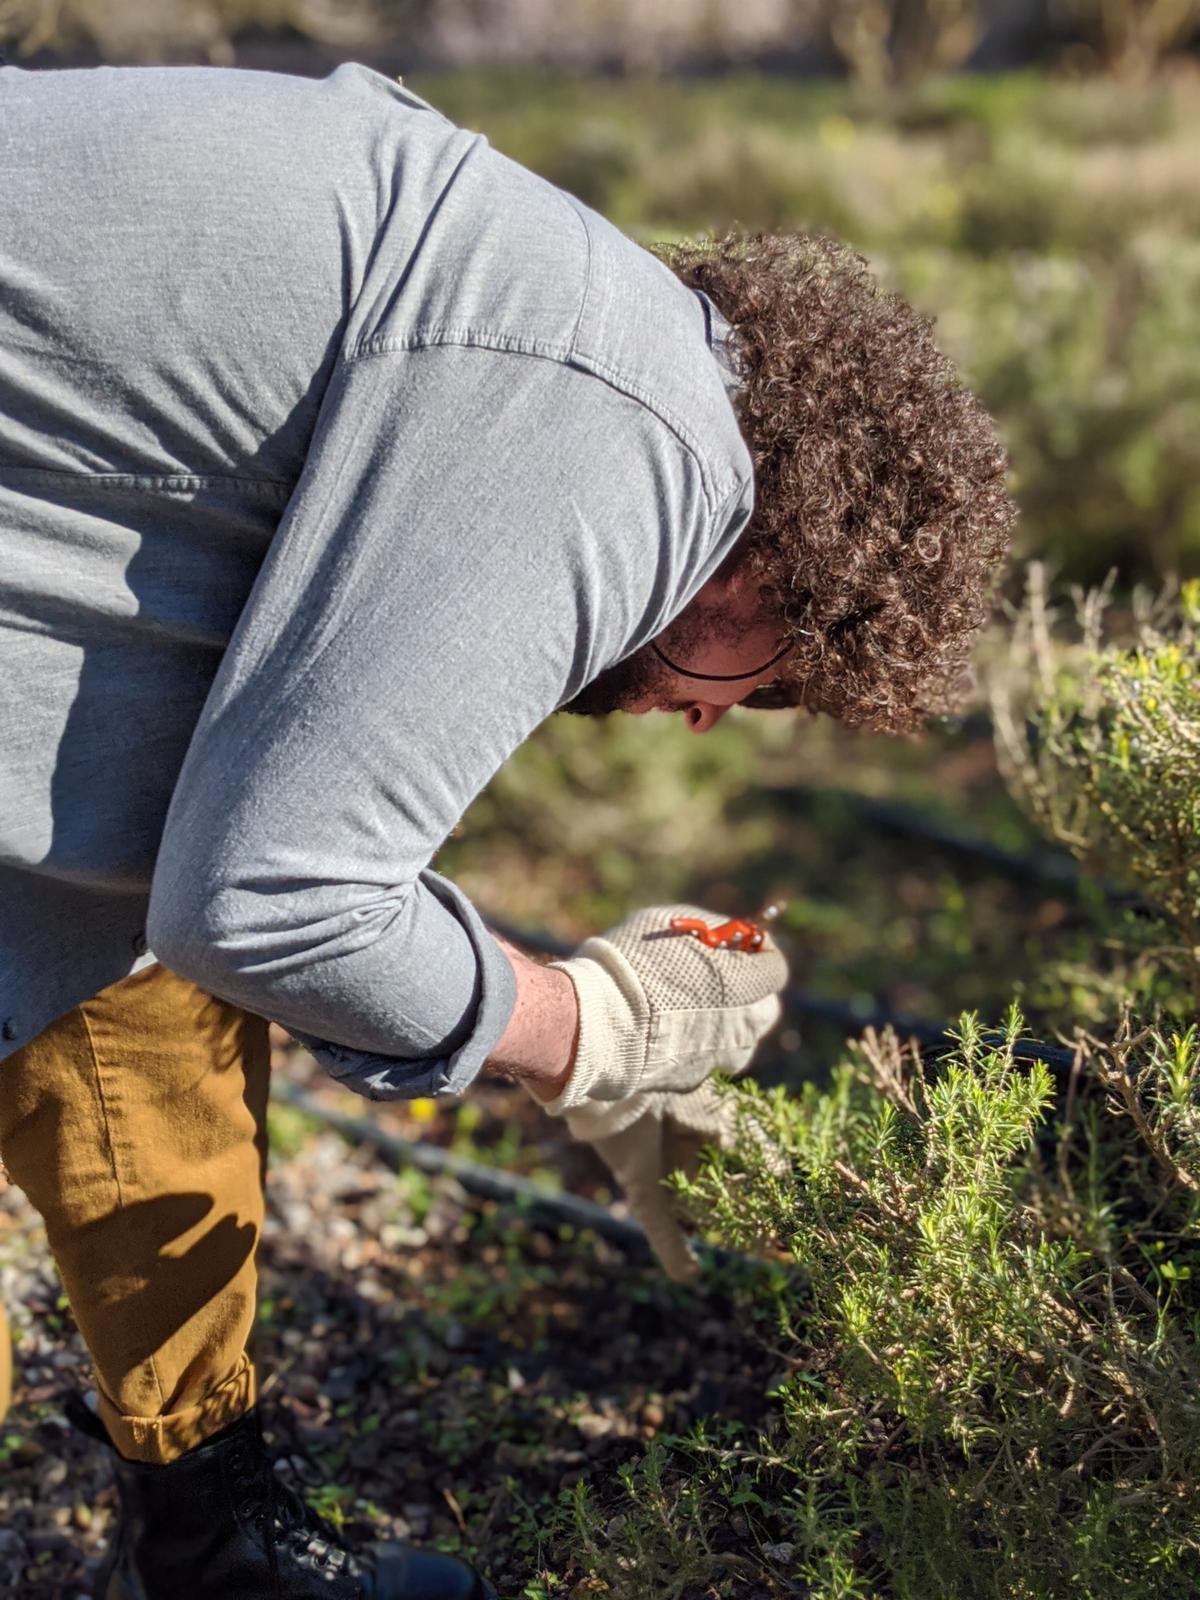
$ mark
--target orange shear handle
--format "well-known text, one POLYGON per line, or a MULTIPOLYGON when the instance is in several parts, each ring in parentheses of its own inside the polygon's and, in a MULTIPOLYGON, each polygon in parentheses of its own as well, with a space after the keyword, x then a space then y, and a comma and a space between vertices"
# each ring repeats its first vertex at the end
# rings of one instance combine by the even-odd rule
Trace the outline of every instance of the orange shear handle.
POLYGON ((734 948, 749 952, 758 951, 762 947, 766 931, 757 924, 747 919, 734 918, 712 927, 699 918, 675 917, 670 920, 669 926, 672 931, 693 934, 702 943, 711 948, 734 948))

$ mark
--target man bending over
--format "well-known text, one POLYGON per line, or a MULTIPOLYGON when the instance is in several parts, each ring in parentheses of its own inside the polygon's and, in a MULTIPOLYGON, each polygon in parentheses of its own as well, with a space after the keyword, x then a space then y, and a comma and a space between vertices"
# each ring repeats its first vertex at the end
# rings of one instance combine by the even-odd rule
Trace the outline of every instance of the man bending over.
POLYGON ((0 73, 0 1150, 41 1216, 94 1366, 121 1495, 120 1528, 98 1591, 109 1600, 255 1600, 264 1596, 450 1600, 494 1593, 462 1562, 396 1544, 353 1552, 273 1477, 261 1442, 246 1343, 255 1309, 254 1251, 262 1218, 269 1017, 303 1041, 338 1080, 373 1098, 463 1094, 482 1072, 511 1076, 610 1155, 669 1272, 687 1275, 691 1255, 662 1206, 663 1129, 723 1136, 711 1072, 741 1070, 776 1017, 786 970, 777 950, 714 949, 663 929, 678 907, 644 912, 550 968, 507 948, 430 861, 472 798, 550 713, 673 712, 702 734, 733 705, 820 710, 858 727, 906 731, 955 703, 1014 517, 993 425, 933 346, 928 323, 874 286, 859 258, 829 240, 737 236, 653 254, 380 75, 346 66, 322 82, 214 69, 0 73))

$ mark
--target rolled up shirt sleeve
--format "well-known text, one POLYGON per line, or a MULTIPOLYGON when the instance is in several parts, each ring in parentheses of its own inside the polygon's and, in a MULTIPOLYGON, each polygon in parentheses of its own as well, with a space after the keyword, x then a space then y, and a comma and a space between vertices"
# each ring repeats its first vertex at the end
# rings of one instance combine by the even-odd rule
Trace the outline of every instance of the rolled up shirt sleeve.
MULTIPOLYGON (((440 917, 432 905, 423 907, 419 936, 437 942, 426 951, 427 962, 416 964, 438 984, 448 984, 450 993, 471 994, 459 1023, 445 1038, 428 1040, 427 1053, 413 1058, 343 1046, 292 1028, 293 1037, 311 1052, 330 1076, 368 1098, 380 1099, 462 1093, 471 1085, 508 1022, 515 999, 515 980, 511 964, 482 921, 477 909, 450 881, 429 869, 420 874, 418 890, 441 904, 445 914, 440 917)), ((413 1013, 404 1033, 407 1041, 417 1039, 421 1025, 414 1019, 424 997, 414 983, 404 1014, 413 1013)))
POLYGON ((463 893, 429 868, 438 848, 497 768, 540 722, 598 673, 660 631, 716 568, 736 533, 688 444, 643 403, 566 362, 471 344, 442 343, 365 355, 340 367, 326 396, 305 467, 235 631, 197 726, 171 803, 153 882, 147 935, 157 958, 212 992, 281 1023, 342 1081, 375 1098, 463 1092, 503 1034, 516 997, 512 967, 463 893))

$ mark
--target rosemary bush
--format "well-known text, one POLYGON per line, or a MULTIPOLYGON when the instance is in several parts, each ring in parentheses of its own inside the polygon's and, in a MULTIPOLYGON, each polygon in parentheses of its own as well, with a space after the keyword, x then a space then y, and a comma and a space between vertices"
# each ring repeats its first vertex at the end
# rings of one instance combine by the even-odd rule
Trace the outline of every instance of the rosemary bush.
MULTIPOLYGON (((780 1180, 759 1163, 749 1142, 735 1155, 707 1151, 695 1176, 670 1180, 693 1220, 727 1245, 791 1258, 803 1276, 774 1278, 774 1341, 787 1369, 774 1391, 778 1417, 756 1439, 699 1425, 687 1437, 656 1441, 638 1468, 623 1468, 621 1499, 599 1509, 576 1491, 561 1525, 617 1600, 698 1594, 804 1594, 811 1600, 993 1600, 1184 1600, 1200 1587, 1200 1108, 1200 1037, 1127 1030, 1108 1046, 1082 1040, 1061 1112, 1047 1068, 1014 1063, 1011 1049, 1023 1023, 1014 1008, 1002 1045, 985 1044, 972 1017, 964 1018, 943 1059, 928 1063, 889 1034, 866 1037, 823 1089, 807 1084, 800 1094, 728 1084, 743 1111, 769 1124, 791 1157, 792 1174, 780 1180)), ((763 1285, 745 1291, 762 1309, 763 1285)))
POLYGON ((1125 881, 1146 899, 1140 923, 1150 931, 1146 958, 1176 989, 1164 997, 1174 1010, 1197 1012, 1200 1004, 1200 581, 1155 596, 1137 595, 1124 640, 1105 642, 1109 589, 1075 595, 1076 639, 1056 638, 1056 618, 1046 596, 1044 569, 1033 566, 1027 603, 1016 616, 1010 670, 992 686, 998 757, 1011 790, 1041 829, 1093 868, 1125 881))
POLYGON ((1047 831, 1142 893, 1162 962, 1175 973, 1146 1024, 1117 1014, 1103 1030, 1076 1032, 1069 1073, 1015 1059, 1024 1021, 1015 1004, 998 1036, 968 1015, 929 1058, 887 1032, 851 1046, 828 1084, 766 1090, 750 1081, 725 1084, 740 1113, 768 1126, 791 1160, 787 1176, 773 1175, 749 1138, 733 1153, 705 1150, 695 1170, 667 1180, 693 1223, 722 1244, 767 1256, 760 1281, 739 1286, 748 1337, 769 1337, 782 1362, 771 1423, 753 1436, 735 1424, 697 1425, 687 1437, 657 1438, 603 1507, 578 1488, 562 1498, 559 1531, 614 1600, 692 1600, 693 1595, 804 1595, 809 1600, 1177 1600, 1200 1593, 1200 1031, 1191 1020, 1200 954, 1200 712, 1195 651, 1200 585, 1138 606, 1121 643, 1103 643, 1106 594, 1080 599, 1080 638, 1057 644, 1038 579, 1014 646, 1027 692, 1001 699, 1001 739, 1012 785, 1047 831))

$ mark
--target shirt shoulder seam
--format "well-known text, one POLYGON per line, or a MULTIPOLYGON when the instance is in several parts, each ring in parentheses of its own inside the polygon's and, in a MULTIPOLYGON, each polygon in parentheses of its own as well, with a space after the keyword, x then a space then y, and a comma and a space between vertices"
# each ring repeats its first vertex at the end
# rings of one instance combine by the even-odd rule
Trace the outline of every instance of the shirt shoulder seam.
POLYGON ((576 353, 580 329, 591 292, 593 271, 593 250, 591 230, 584 214, 577 201, 563 190, 555 189, 561 201, 574 216, 582 232, 585 246, 585 279, 570 343, 572 355, 576 353))

